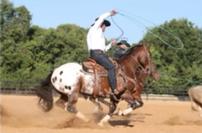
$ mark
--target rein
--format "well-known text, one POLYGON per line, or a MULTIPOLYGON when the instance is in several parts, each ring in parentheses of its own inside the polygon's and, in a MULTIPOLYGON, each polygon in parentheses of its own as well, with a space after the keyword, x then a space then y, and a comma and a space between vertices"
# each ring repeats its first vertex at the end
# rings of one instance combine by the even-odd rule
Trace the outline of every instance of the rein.
POLYGON ((136 75, 134 80, 133 78, 132 78, 126 75, 122 68, 121 69, 121 75, 127 80, 133 83, 135 87, 135 85, 137 80, 136 79, 136 75))
MULTIPOLYGON (((144 71, 143 72, 147 74, 147 72, 145 72, 145 68, 144 67, 140 62, 136 61, 136 58, 135 57, 131 55, 132 58, 138 66, 138 68, 141 68, 139 69, 144 71)), ((146 52, 146 57, 148 60, 149 70, 151 70, 151 59, 148 57, 150 57, 148 52, 146 52)), ((143 45, 144 51, 147 51, 145 45, 143 45)))
MULTIPOLYGON (((146 55, 148 59, 149 70, 151 70, 151 59, 149 58, 150 56, 149 57, 149 52, 146 52, 146 55)), ((146 47, 147 46, 143 45, 145 51, 147 51, 146 48, 146 47)))

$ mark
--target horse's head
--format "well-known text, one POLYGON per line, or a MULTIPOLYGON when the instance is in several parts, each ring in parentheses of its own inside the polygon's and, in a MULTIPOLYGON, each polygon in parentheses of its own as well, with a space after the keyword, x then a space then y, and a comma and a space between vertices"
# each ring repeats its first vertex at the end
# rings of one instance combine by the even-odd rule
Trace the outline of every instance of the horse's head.
POLYGON ((159 72, 157 71, 156 66, 152 61, 151 52, 150 54, 149 47, 144 43, 141 44, 142 47, 140 55, 138 60, 142 67, 141 68, 142 73, 144 73, 146 77, 149 76, 153 78, 155 80, 159 80, 160 76, 159 72))
POLYGON ((156 80, 158 80, 160 75, 159 74, 156 69, 156 65, 152 62, 151 53, 150 55, 149 47, 145 44, 147 43, 141 43, 137 45, 136 45, 129 49, 128 53, 122 59, 125 65, 130 66, 129 68, 133 68, 133 72, 135 72, 137 77, 142 79, 143 80, 148 76, 150 76, 154 78, 156 80))
POLYGON ((149 67, 149 74, 148 72, 149 76, 150 76, 155 80, 159 80, 160 78, 160 73, 157 71, 156 66, 152 61, 149 67))

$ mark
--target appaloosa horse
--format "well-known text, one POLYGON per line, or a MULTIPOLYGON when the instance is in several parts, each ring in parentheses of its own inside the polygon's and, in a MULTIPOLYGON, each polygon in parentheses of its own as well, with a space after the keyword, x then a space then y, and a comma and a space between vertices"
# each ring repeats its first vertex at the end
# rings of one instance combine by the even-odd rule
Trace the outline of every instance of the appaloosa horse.
MULTIPOLYGON (((101 66, 96 63, 90 59, 86 60, 88 61, 84 61, 83 66, 77 63, 68 63, 61 66, 55 69, 46 79, 53 84, 47 82, 43 82, 42 86, 37 90, 37 94, 40 98, 39 102, 42 107, 47 111, 51 110, 53 103, 52 90, 46 85, 53 85, 56 90, 61 94, 61 98, 56 102, 59 104, 67 102, 66 110, 75 113, 77 117, 87 121, 87 119, 82 113, 77 110, 75 106, 77 102, 79 95, 80 94, 87 98, 88 97, 95 103, 101 108, 100 103, 95 101, 97 100, 109 106, 109 111, 107 115, 99 122, 99 125, 103 125, 103 123, 109 120, 115 110, 116 110, 117 102, 112 100, 109 102, 103 99, 109 97, 110 88, 108 82, 107 71, 101 66)), ((144 81, 146 77, 151 76, 155 78, 153 79, 158 79, 159 75, 156 70, 153 63, 152 64, 150 53, 148 47, 144 44, 139 44, 129 49, 128 53, 125 54, 122 58, 115 62, 116 66, 117 84, 117 89, 119 93, 118 97, 127 101, 130 105, 130 107, 122 112, 121 115, 127 114, 136 108, 141 106, 143 103, 140 95, 142 90, 144 86, 144 81)))

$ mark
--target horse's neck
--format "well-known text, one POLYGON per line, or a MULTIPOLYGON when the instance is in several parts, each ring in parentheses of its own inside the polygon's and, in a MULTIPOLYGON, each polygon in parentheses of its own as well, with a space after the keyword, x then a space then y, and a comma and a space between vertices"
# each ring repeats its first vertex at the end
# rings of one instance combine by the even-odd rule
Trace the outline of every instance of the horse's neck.
POLYGON ((150 55, 149 57, 148 53, 149 55, 148 50, 145 45, 139 45, 141 46, 137 46, 131 49, 130 53, 128 54, 123 58, 122 58, 118 61, 121 67, 124 68, 123 70, 126 74, 127 75, 131 77, 132 78, 137 78, 141 80, 142 81, 144 81, 147 76, 143 71, 145 71, 145 67, 150 64, 149 63, 149 61, 150 55), (139 71, 138 73, 138 69, 140 69, 139 71))
POLYGON ((122 60, 119 61, 119 64, 121 68, 125 68, 122 70, 126 69, 128 69, 124 71, 126 71, 135 72, 139 64, 138 60, 137 59, 134 55, 128 55, 127 57, 122 59, 122 60))

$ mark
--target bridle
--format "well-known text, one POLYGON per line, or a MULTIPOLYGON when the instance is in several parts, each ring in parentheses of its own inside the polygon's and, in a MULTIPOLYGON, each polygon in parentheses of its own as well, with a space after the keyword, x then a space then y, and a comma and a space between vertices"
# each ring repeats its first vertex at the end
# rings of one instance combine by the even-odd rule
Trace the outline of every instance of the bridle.
MULTIPOLYGON (((137 66, 137 67, 133 73, 134 73, 135 77, 133 78, 130 77, 126 74, 125 73, 122 67, 121 68, 121 76, 125 79, 130 82, 135 86, 136 86, 137 78, 136 73, 137 71, 141 71, 146 74, 147 74, 149 73, 145 72, 145 68, 144 68, 143 64, 139 63, 141 62, 136 61, 136 60, 135 56, 131 55, 130 56, 137 66)), ((151 63, 150 62, 149 53, 147 52, 146 58, 148 58, 149 63, 149 67, 152 67, 150 65, 151 63)), ((145 51, 147 51, 145 47, 146 46, 143 46, 145 51)))
MULTIPOLYGON (((132 59, 138 67, 137 67, 137 70, 143 71, 143 73, 145 73, 145 74, 150 74, 150 73, 148 73, 148 71, 147 68, 144 67, 143 64, 138 61, 136 61, 136 57, 132 55, 130 55, 132 57, 132 59), (145 70, 146 69, 146 70, 145 70)), ((148 59, 148 66, 149 66, 149 70, 151 70, 151 59, 150 59, 149 52, 147 52, 145 45, 143 45, 144 51, 146 51, 146 57, 148 59)))

